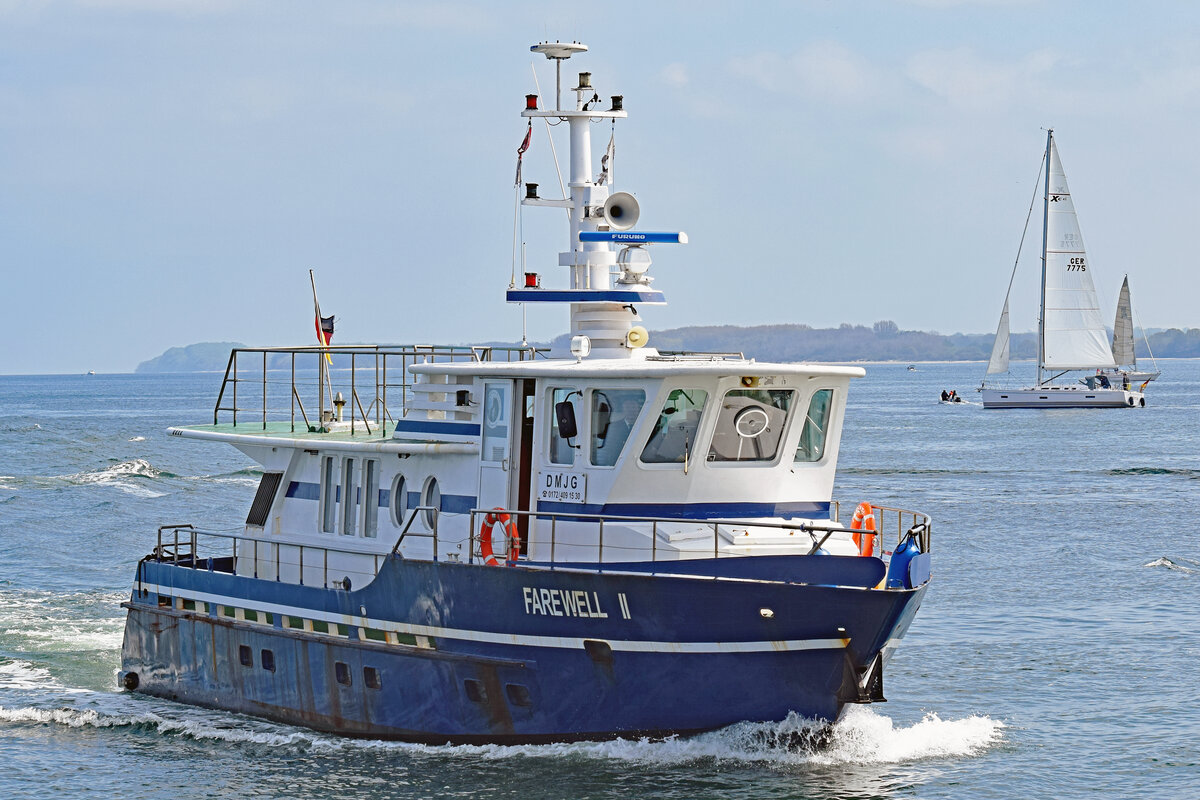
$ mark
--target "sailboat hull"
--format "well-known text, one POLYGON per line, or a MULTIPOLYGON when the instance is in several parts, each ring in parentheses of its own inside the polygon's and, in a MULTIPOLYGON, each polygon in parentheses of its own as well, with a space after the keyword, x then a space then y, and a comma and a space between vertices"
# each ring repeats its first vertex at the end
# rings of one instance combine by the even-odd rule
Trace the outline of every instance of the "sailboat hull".
POLYGON ((1142 392, 1120 389, 1090 389, 1084 386, 1065 385, 1012 389, 980 389, 984 408, 1000 409, 1025 408, 1041 409, 1082 408, 1132 408, 1145 406, 1145 398, 1142 392))

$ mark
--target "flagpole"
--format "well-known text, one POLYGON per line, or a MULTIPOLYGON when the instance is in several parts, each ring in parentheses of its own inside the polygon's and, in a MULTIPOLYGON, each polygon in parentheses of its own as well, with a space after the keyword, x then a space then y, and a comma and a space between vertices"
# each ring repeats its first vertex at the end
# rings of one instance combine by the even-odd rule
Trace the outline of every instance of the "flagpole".
POLYGON ((324 403, 326 391, 328 391, 331 409, 333 405, 333 396, 329 368, 331 357, 328 352, 328 344, 322 335, 321 328, 321 313, 315 285, 314 271, 310 269, 310 281, 313 293, 315 313, 315 330, 319 344, 322 348, 323 358, 319 357, 319 385, 318 389, 319 401, 319 425, 324 426, 324 403))

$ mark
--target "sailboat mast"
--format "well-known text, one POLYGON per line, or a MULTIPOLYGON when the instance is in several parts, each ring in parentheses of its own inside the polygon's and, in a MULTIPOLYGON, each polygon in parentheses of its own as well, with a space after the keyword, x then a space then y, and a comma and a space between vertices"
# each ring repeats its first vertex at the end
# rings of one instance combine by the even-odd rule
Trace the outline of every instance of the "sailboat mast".
POLYGON ((1045 166, 1046 178, 1045 183, 1043 225, 1041 294, 1040 311, 1038 321, 1038 339, 1039 343, 1037 385, 1042 386, 1043 365, 1045 361, 1045 328, 1048 228, 1049 196, 1051 161, 1051 151, 1053 136, 1053 128, 1048 130, 1047 144, 1045 155, 1045 166))

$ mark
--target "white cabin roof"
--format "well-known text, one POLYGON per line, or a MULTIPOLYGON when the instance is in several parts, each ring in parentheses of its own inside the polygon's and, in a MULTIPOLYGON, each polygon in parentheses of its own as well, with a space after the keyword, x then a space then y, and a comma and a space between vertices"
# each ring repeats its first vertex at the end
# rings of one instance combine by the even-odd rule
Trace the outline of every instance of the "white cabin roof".
POLYGON ((866 376, 862 367, 815 364, 759 362, 751 360, 716 360, 708 361, 691 358, 661 360, 649 358, 645 359, 584 359, 580 361, 565 359, 516 362, 473 362, 416 364, 408 367, 413 374, 438 375, 475 375, 495 377, 550 378, 654 378, 691 375, 722 376, 761 375, 856 378, 866 376))

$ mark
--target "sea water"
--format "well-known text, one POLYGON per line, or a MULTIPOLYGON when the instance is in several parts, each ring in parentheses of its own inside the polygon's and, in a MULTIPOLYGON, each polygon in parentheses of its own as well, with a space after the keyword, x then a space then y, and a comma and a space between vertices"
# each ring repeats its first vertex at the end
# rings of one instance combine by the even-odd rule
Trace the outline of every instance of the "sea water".
POLYGON ((214 529, 239 531, 260 472, 229 446, 169 439, 165 426, 211 421, 219 375, 0 377, 0 798, 81 797, 162 798, 661 798, 823 798, 1200 797, 1200 414, 1200 361, 1163 361, 1163 379, 1149 386, 1145 410, 985 411, 976 403, 981 364, 868 365, 868 378, 853 382, 836 489, 838 500, 917 508, 933 516, 933 582, 915 622, 884 676, 888 703, 849 709, 821 750, 802 745, 806 720, 742 724, 695 738, 515 747, 433 747, 347 739, 121 692, 115 686, 126 599, 137 559, 151 550, 159 524, 192 522, 214 529), (939 405, 937 394, 954 387, 969 403, 939 405))

